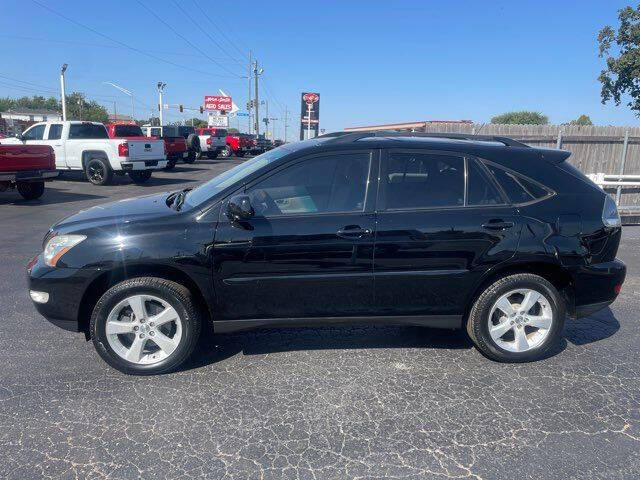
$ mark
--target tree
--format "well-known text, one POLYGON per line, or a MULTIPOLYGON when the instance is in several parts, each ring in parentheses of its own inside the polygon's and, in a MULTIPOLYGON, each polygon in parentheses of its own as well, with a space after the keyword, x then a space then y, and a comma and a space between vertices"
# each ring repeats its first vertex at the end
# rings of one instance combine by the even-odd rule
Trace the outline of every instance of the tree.
POLYGON ((585 126, 589 126, 593 125, 593 123, 588 115, 584 114, 582 114, 576 119, 569 122, 568 125, 585 126))
POLYGON ((41 96, 34 96, 31 98, 25 96, 16 99, 8 97, 0 98, 0 111, 7 111, 11 109, 14 110, 22 108, 41 109, 45 109, 57 111, 61 111, 61 106, 59 101, 57 98, 51 97, 47 99, 41 96))
POLYGON ((191 119, 186 121, 187 126, 188 125, 192 125, 192 121, 193 122, 193 126, 197 128, 202 128, 207 126, 207 122, 204 120, 195 117, 191 119))
POLYGON ((74 92, 66 97, 67 116, 68 120, 83 120, 107 123, 108 121, 108 113, 106 109, 93 100, 87 101, 82 93, 74 92))
POLYGON ((491 124, 528 124, 543 125, 548 124, 548 117, 539 112, 531 111, 515 111, 511 112, 508 112, 491 118, 491 124))
POLYGON ((618 17, 620 24, 617 32, 610 26, 605 26, 599 33, 597 38, 599 45, 599 57, 606 57, 606 69, 601 71, 598 80, 602 84, 601 93, 601 100, 603 105, 612 99, 616 105, 620 105, 622 95, 629 95, 632 99, 626 104, 640 117, 640 5, 635 9, 629 6, 618 10, 618 17))

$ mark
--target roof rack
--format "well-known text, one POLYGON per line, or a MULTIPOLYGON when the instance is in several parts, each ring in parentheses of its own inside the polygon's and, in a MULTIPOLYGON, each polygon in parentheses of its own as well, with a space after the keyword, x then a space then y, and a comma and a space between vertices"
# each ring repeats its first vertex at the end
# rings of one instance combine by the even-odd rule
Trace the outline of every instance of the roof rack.
POLYGON ((332 138, 326 143, 335 144, 351 143, 364 138, 375 137, 413 137, 440 138, 457 140, 480 141, 489 141, 501 143, 506 146, 515 147, 524 147, 529 148, 529 146, 523 143, 507 137, 490 135, 479 135, 459 133, 434 133, 412 132, 407 132, 391 130, 379 130, 375 131, 339 132, 330 133, 322 136, 332 138))

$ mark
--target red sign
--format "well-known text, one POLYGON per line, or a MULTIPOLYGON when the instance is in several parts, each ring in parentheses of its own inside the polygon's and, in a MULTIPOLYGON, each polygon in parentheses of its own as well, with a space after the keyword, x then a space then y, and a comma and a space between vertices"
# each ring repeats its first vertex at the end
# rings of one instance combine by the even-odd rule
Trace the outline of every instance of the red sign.
POLYGON ((221 110, 230 111, 232 108, 232 98, 223 96, 204 96, 204 110, 221 110))
POLYGON ((307 104, 311 104, 316 103, 319 99, 319 95, 315 93, 306 93, 303 95, 303 99, 307 104))

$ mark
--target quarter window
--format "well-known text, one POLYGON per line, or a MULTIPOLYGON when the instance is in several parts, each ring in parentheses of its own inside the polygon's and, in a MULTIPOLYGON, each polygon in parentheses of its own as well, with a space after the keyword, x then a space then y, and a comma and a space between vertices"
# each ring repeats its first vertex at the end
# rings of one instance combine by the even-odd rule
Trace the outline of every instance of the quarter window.
POLYGON ((42 140, 44 134, 45 128, 45 124, 36 125, 24 132, 23 137, 26 140, 42 140))
POLYGON ((517 204, 524 203, 543 198, 551 194, 548 190, 534 182, 519 175, 514 172, 503 169, 492 164, 487 164, 487 166, 498 182, 502 187, 512 203, 517 204))
POLYGON ((250 188, 247 193, 258 216, 279 216, 314 213, 343 212, 359 212, 364 210, 365 199, 370 160, 370 154, 346 154, 317 157, 301 162, 278 172, 250 188))
POLYGON ((404 209, 459 206, 464 206, 464 161, 462 157, 442 155, 392 152, 388 157, 386 172, 381 178, 382 186, 387 209, 404 209))
POLYGON ((491 183, 475 160, 471 159, 467 159, 467 205, 473 206, 484 205, 492 205, 503 204, 504 202, 496 187, 491 183))
POLYGON ((62 124, 51 124, 49 128, 48 136, 48 140, 54 140, 61 139, 62 129, 62 124))

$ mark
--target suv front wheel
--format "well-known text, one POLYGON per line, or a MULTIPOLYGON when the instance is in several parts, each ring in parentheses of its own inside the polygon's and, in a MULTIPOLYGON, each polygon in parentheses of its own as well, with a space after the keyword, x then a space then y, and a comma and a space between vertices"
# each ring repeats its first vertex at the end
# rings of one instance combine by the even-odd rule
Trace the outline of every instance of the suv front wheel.
POLYGON ((532 274, 515 274, 503 278, 490 285, 476 300, 471 310, 467 323, 467 332, 475 345, 486 357, 503 362, 527 362, 539 359, 559 341, 563 330, 565 315, 565 304, 557 289, 548 281, 542 277, 532 274))
POLYGON ((201 320, 191 294, 188 289, 174 282, 154 277, 142 277, 123 281, 108 289, 94 307, 90 323, 90 333, 94 346, 99 354, 108 364, 124 373, 136 375, 151 375, 169 372, 179 367, 192 353, 200 334, 201 320))

